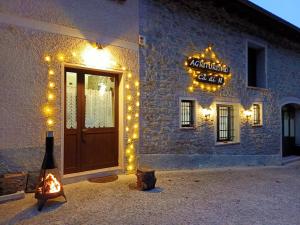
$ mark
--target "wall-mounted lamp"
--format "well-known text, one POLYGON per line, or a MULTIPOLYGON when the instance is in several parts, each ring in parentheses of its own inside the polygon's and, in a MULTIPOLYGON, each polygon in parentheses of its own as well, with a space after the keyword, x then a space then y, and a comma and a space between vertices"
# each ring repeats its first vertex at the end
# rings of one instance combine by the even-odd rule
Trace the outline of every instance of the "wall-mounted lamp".
POLYGON ((210 117, 212 113, 212 110, 208 108, 204 108, 203 107, 202 112, 205 118, 205 120, 208 120, 210 117))
POLYGON ((110 68, 114 68, 112 67, 116 66, 116 62, 114 61, 112 56, 109 50, 105 48, 99 43, 94 43, 92 44, 87 46, 82 53, 82 58, 85 64, 94 68, 105 69, 110 68))
POLYGON ((246 110, 245 109, 244 114, 247 119, 248 120, 252 115, 252 111, 250 110, 246 110))

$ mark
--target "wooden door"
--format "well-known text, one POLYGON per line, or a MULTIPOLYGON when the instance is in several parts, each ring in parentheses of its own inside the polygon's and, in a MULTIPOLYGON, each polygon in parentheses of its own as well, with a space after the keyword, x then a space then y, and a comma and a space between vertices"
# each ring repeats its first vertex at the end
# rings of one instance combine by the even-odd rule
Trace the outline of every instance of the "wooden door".
POLYGON ((282 135, 283 133, 282 140, 282 154, 284 157, 287 156, 294 155, 296 147, 295 146, 295 109, 293 106, 289 105, 286 106, 282 108, 282 135))
POLYGON ((104 168, 118 166, 118 78, 117 74, 107 73, 97 71, 69 68, 65 68, 65 106, 64 160, 64 174, 104 168))

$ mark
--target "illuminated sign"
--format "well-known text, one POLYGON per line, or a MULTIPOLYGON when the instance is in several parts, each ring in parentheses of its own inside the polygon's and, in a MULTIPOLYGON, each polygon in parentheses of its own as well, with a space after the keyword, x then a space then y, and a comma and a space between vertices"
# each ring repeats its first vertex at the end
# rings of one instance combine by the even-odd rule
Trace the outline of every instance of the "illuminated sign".
POLYGON ((188 73, 192 74, 193 80, 193 85, 188 90, 194 90, 198 85, 201 89, 211 91, 215 91, 221 87, 221 86, 226 84, 226 80, 231 77, 230 67, 220 61, 215 53, 212 49, 212 46, 210 46, 198 54, 188 57, 184 65, 188 68, 188 73))

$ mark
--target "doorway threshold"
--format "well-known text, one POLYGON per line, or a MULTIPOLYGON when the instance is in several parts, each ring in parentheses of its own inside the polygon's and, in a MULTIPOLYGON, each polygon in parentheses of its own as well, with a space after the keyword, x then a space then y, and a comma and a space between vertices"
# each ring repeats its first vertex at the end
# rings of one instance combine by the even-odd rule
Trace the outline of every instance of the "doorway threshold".
POLYGON ((294 155, 290 155, 292 156, 287 156, 282 158, 282 165, 284 165, 295 162, 296 161, 300 161, 300 156, 294 155))
POLYGON ((63 180, 63 184, 68 184, 75 183, 87 180, 92 178, 99 177, 104 177, 108 176, 117 175, 122 173, 125 171, 120 167, 110 167, 112 168, 108 168, 96 170, 87 171, 76 173, 63 175, 62 182, 63 180))

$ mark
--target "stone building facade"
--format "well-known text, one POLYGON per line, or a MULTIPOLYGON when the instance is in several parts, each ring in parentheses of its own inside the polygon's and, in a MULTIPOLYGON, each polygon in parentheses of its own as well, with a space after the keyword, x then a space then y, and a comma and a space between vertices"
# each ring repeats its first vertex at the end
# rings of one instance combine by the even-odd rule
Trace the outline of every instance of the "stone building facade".
MULTIPOLYGON (((134 171, 137 166, 147 165, 156 168, 164 169, 175 168, 195 168, 211 166, 278 164, 282 161, 283 132, 282 111, 285 105, 290 104, 294 107, 295 137, 295 146, 300 145, 300 116, 298 106, 300 102, 300 53, 299 30, 252 6, 239 0, 230 3, 220 0, 203 1, 135 0, 120 1, 114 0, 89 1, 55 0, 4 1, 0 2, 0 46, 1 76, 0 159, 0 173, 15 171, 34 171, 39 169, 44 152, 45 131, 53 129, 55 140, 55 156, 62 173, 65 173, 66 160, 68 160, 65 122, 66 118, 66 68, 78 69, 82 73, 87 70, 91 73, 118 76, 118 122, 117 126, 118 156, 117 165, 112 167, 101 166, 96 170, 85 171, 81 170, 76 174, 129 171, 134 171), (184 63, 188 57, 197 54, 207 48, 211 44, 221 61, 230 66, 232 78, 216 91, 209 92, 198 87, 189 92, 193 79, 184 63), (264 51, 266 82, 263 88, 248 86, 248 46, 260 46, 264 51), (222 104, 235 106, 235 141, 217 142, 217 107, 222 104), (184 129, 180 126, 181 120, 181 100, 193 101, 194 123, 192 129, 184 129), (253 127, 252 117, 245 116, 245 111, 251 110, 254 103, 258 103, 261 108, 262 124, 253 127), (102 58, 97 61, 101 47, 110 53, 112 64, 107 67, 100 67, 102 58), (95 48, 94 44, 98 45, 98 51, 87 60, 81 55, 88 48, 95 48), (234 13, 234 4, 242 4, 242 10, 250 10, 250 14, 244 15, 234 13), (253 15, 280 27, 273 30, 265 24, 253 19, 253 15), (46 109, 49 115, 45 115, 45 106, 49 100, 49 93, 54 95, 50 98, 51 108, 46 109), (210 109, 209 119, 203 115, 203 109, 210 109)), ((78 140, 83 138, 84 129, 78 129, 78 140)))
MULTIPOLYGON (((147 41, 146 45, 140 49, 141 103, 141 129, 140 158, 142 163, 164 168, 191 167, 238 165, 276 164, 281 163, 282 157, 281 149, 282 129, 281 107, 286 103, 299 103, 300 93, 300 75, 299 70, 300 60, 299 41, 292 40, 261 25, 255 24, 255 21, 226 9, 226 5, 217 1, 149 1, 145 0, 140 2, 140 34, 145 36, 147 41), (184 64, 186 58, 198 53, 207 48, 209 44, 213 44, 215 51, 231 69, 232 77, 228 83, 218 91, 210 92, 197 88, 191 93, 188 89, 192 81, 184 64), (240 121, 238 126, 240 138, 235 143, 216 143, 216 103, 238 104, 240 121), (267 85, 263 88, 255 88, 247 86, 247 43, 257 43, 265 47, 266 63, 266 73, 267 85), (179 127, 180 115, 180 98, 194 99, 196 103, 196 119, 194 129, 183 129, 179 127), (253 126, 243 114, 244 110, 250 109, 254 102, 262 103, 262 126, 253 126), (207 121, 201 112, 202 108, 212 108, 211 118, 207 121)), ((296 128, 296 135, 300 136, 300 129, 298 124, 296 128)), ((299 114, 296 120, 300 121, 299 114)))

